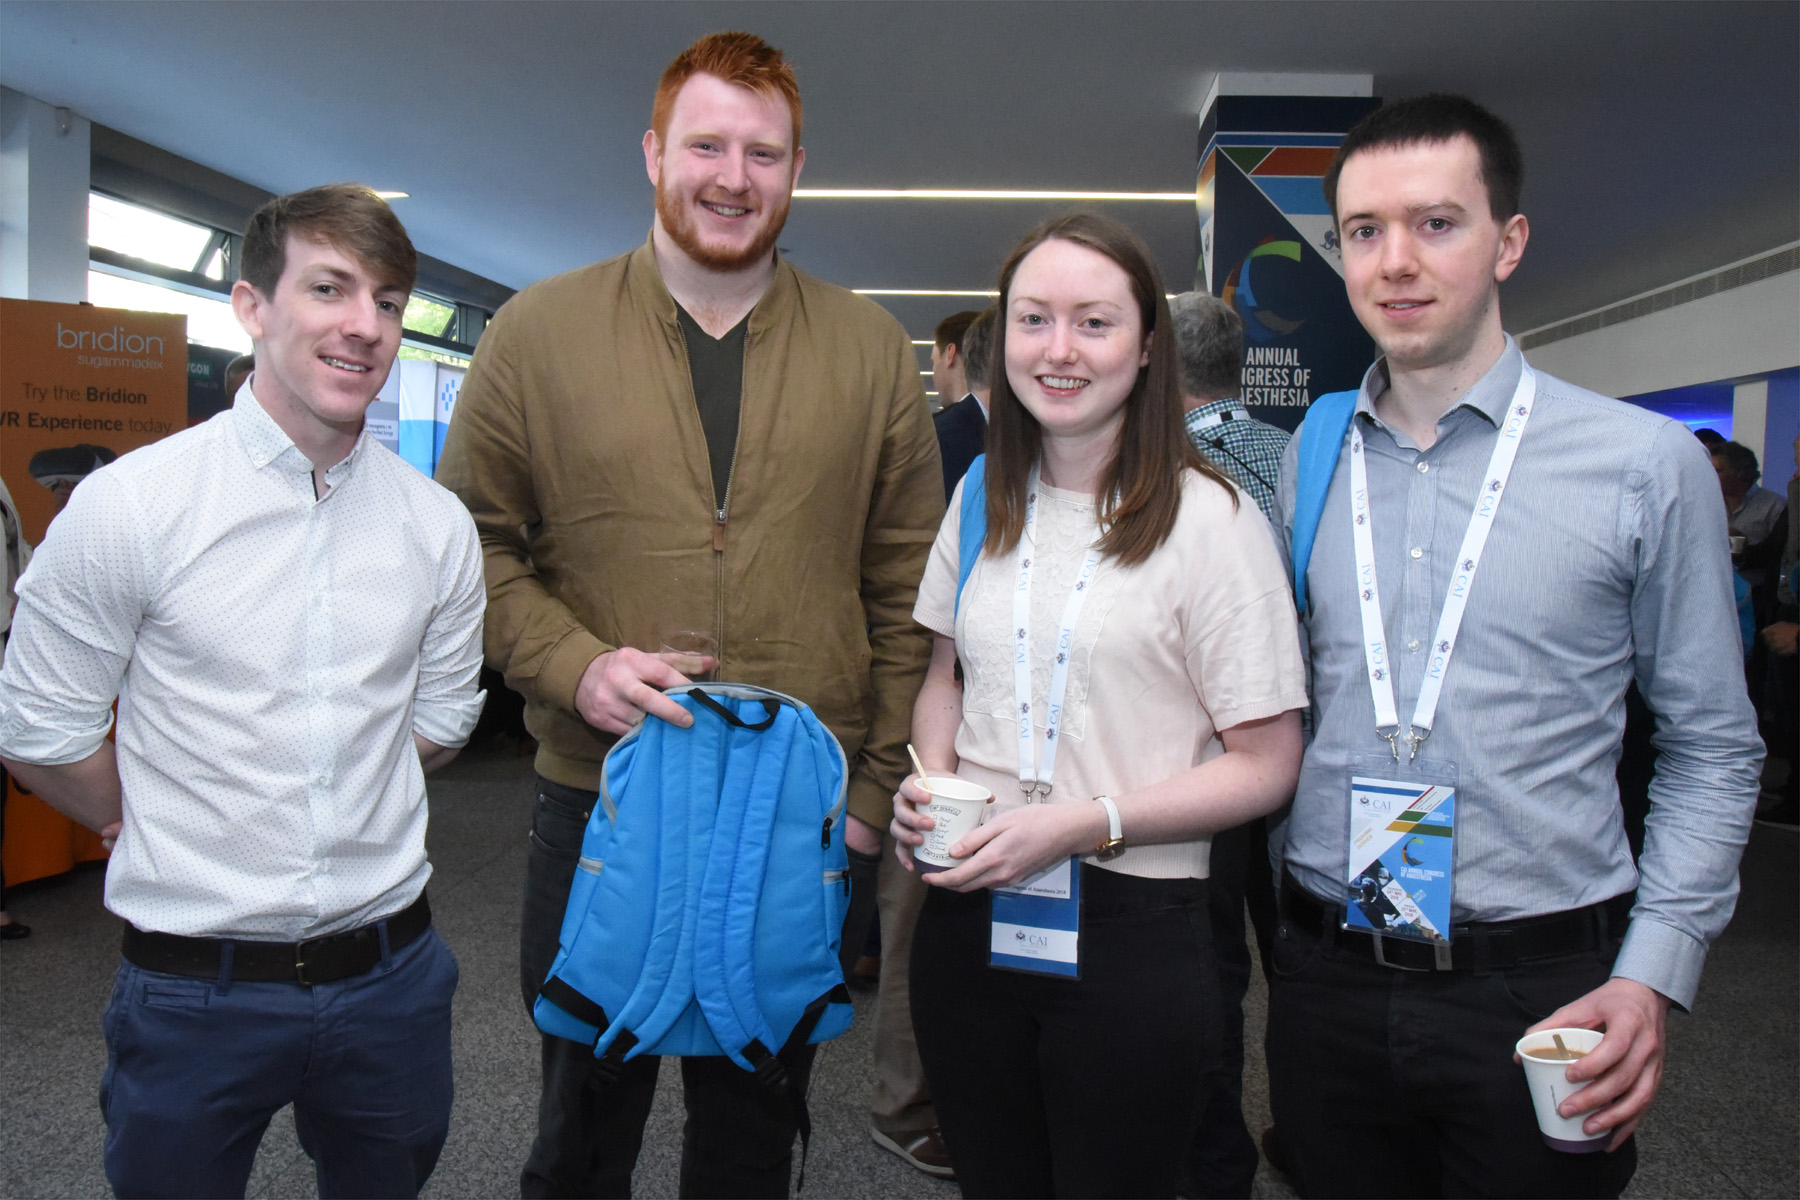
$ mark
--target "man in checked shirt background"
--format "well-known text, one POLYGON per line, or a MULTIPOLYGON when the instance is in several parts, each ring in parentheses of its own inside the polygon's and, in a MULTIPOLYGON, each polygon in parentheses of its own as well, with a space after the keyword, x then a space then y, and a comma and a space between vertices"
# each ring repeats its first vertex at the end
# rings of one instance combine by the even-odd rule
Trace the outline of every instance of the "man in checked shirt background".
MULTIPOLYGON (((1259 1154, 1242 1115, 1243 999, 1248 990, 1252 961, 1246 938, 1245 912, 1247 907, 1266 974, 1275 926, 1275 893, 1264 818, 1213 835, 1208 910, 1225 1016, 1221 1057, 1207 1084, 1205 1114, 1192 1144, 1182 1180, 1182 1194, 1199 1200, 1249 1196, 1259 1154)), ((1170 308, 1179 362, 1187 432, 1197 449, 1238 484, 1268 517, 1289 432, 1251 417, 1239 397, 1245 357, 1245 322, 1230 304, 1205 292, 1191 291, 1172 298, 1170 308)))

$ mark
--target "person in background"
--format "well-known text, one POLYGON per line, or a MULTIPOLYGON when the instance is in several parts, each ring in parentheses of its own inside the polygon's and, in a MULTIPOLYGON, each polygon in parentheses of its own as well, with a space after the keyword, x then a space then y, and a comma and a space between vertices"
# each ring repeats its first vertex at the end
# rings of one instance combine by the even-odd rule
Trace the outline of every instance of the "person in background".
MULTIPOLYGON (((932 661, 913 711, 913 741, 932 776, 957 775, 994 793, 990 820, 948 848, 961 863, 932 874, 911 950, 914 1028, 956 1177, 966 1196, 1170 1196, 1201 1110, 1203 1077, 1217 1049, 1218 987, 1206 916, 1209 835, 1272 811, 1290 792, 1301 749, 1303 675, 1291 599, 1268 524, 1185 437, 1168 304, 1147 246, 1123 224, 1080 213, 1042 223, 1011 252, 999 278, 983 548, 964 589, 959 584, 960 489, 933 549, 914 616, 935 635, 932 661), (1079 978, 992 967, 990 949, 1030 935, 989 914, 1002 889, 1034 879, 1079 911, 1079 978)), ((904 866, 932 824, 917 777, 907 777, 897 798, 893 831, 904 866)))
POLYGON ((1709 427, 1700 427, 1693 431, 1695 436, 1707 449, 1709 453, 1717 447, 1728 440, 1716 430, 1709 427))
MULTIPOLYGON (((487 658, 527 700, 527 725, 539 740, 535 808, 520 937, 520 987, 528 1013, 558 951, 560 927, 606 753, 621 735, 651 715, 688 727, 692 718, 659 690, 688 682, 676 664, 798 697, 832 730, 847 756, 852 900, 872 894, 894 787, 904 774, 908 711, 930 649, 908 616, 941 509, 940 470, 914 350, 903 328, 873 302, 796 270, 775 248, 803 162, 800 91, 782 52, 749 33, 718 33, 690 45, 662 73, 642 149, 656 204, 649 239, 639 250, 529 286, 501 308, 483 336, 460 394, 436 476, 464 498, 482 534, 489 591, 487 658), (712 638, 714 655, 680 655, 658 649, 681 630, 712 638)), ((613 1080, 603 1079, 589 1045, 543 1036, 537 1136, 520 1175, 524 1196, 628 1196, 661 1059, 640 1054, 613 1080)), ((680 1060, 688 1118, 679 1184, 684 1195, 786 1196, 798 1121, 790 1098, 721 1056, 680 1060)), ((781 1051, 789 1087, 805 1092, 815 1047, 781 1051)))
POLYGON ((223 375, 223 399, 228 407, 234 400, 238 390, 249 376, 254 367, 254 355, 240 355, 233 359, 226 365, 223 375))
MULTIPOLYGON (((1774 788, 1765 789, 1756 818, 1763 823, 1790 828, 1800 825, 1800 670, 1800 645, 1800 607, 1795 600, 1800 589, 1800 528, 1793 519, 1800 508, 1800 468, 1787 484, 1787 531, 1778 566, 1774 619, 1760 631, 1760 638, 1769 651, 1768 685, 1765 693, 1771 754, 1786 760, 1786 779, 1774 788)), ((1800 435, 1794 441, 1795 460, 1800 463, 1800 435)))
POLYGON ((1186 430, 1198 449, 1253 498, 1266 517, 1272 510, 1281 457, 1291 435, 1288 431, 1252 417, 1239 398, 1245 351, 1243 319, 1230 304, 1205 292, 1191 291, 1172 298, 1170 304, 1182 367, 1182 389, 1186 430))
POLYGON ((1758 616, 1763 617, 1772 605, 1774 576, 1787 530, 1780 525, 1788 510, 1783 495, 1758 485, 1760 469, 1755 452, 1734 441, 1725 441, 1711 449, 1711 459, 1724 500, 1730 533, 1745 538, 1745 548, 1736 556, 1746 580, 1754 590, 1768 594, 1758 596, 1758 616))
POLYGON ((975 310, 965 310, 952 314, 940 321, 935 330, 931 361, 932 388, 937 397, 938 410, 948 409, 962 400, 967 394, 966 380, 962 362, 962 338, 968 326, 977 314, 975 310))
MULTIPOLYGON (((1267 1039, 1272 1108, 1288 1173, 1302 1196, 1617 1196, 1635 1170, 1636 1130, 1662 1079, 1667 1008, 1692 1004, 1708 946, 1730 919, 1763 754, 1740 675, 1724 520, 1702 447, 1683 425, 1533 371, 1500 321, 1499 286, 1521 262, 1530 229, 1519 209, 1523 154, 1505 122, 1464 97, 1428 95, 1387 103, 1348 131, 1323 182, 1341 241, 1349 303, 1383 354, 1362 380, 1300 583, 1316 719, 1283 843, 1285 866, 1267 1039), (1435 939, 1346 927, 1361 864, 1351 859, 1352 779, 1394 794, 1454 795, 1448 872, 1392 891, 1446 905, 1435 939), (1557 1026, 1604 1030, 1601 1046, 1568 1069, 1570 1082, 1589 1084, 1559 1106, 1611 1152, 1568 1154, 1545 1145, 1512 1047, 1526 1031, 1557 1026), (1661 725, 1640 871, 1632 863, 1614 781, 1627 686, 1634 678, 1661 725)), ((1295 534, 1303 428, 1284 458, 1276 519, 1284 540, 1295 534)))
POLYGON ((967 393, 960 401, 937 413, 934 423, 942 462, 946 502, 977 456, 983 452, 986 440, 991 373, 992 313, 990 309, 974 315, 962 334, 962 352, 959 358, 967 393))
POLYGON ((106 872, 105 906, 125 921, 122 958, 103 1024, 109 1057, 100 1092, 107 1176, 118 1196, 243 1196, 262 1133, 289 1103, 321 1196, 415 1196, 431 1174, 448 1131, 453 1087, 450 1032, 458 963, 430 924, 424 773, 452 759, 477 720, 483 588, 477 531, 459 501, 374 440, 363 419, 394 362, 417 254, 393 211, 369 189, 343 183, 272 199, 250 219, 232 307, 256 348, 256 371, 230 411, 126 455, 83 479, 24 573, 0 687, 0 760, 47 804, 116 841, 106 872), (106 738, 118 700, 117 746, 106 738))
MULTIPOLYGON (((1183 1171, 1181 1195, 1199 1198, 1248 1197, 1260 1156, 1242 1113, 1243 1000, 1249 986, 1252 961, 1246 936, 1246 911, 1254 928, 1262 970, 1268 975, 1275 923, 1275 887, 1270 865, 1265 818, 1213 834, 1207 906, 1220 980, 1222 1043, 1217 1069, 1208 1076, 1206 1106, 1183 1171)), ((1255 501, 1266 518, 1271 510, 1281 457, 1291 434, 1251 417, 1239 399, 1245 355, 1244 321, 1230 304, 1207 293, 1192 290, 1170 299, 1172 326, 1181 369, 1180 384, 1187 433, 1198 450, 1255 501)))

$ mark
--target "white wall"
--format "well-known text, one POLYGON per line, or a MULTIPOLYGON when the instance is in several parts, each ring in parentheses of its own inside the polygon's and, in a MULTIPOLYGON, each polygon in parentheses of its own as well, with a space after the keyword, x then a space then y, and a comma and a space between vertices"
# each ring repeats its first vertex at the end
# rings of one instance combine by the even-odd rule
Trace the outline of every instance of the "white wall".
POLYGON ((1625 396, 1762 373, 1800 365, 1800 270, 1767 279, 1533 349, 1526 353, 1534 367, 1607 396, 1625 396))
POLYGON ((90 121, 59 110, 43 101, 0 87, 0 296, 77 303, 87 300, 88 237, 87 216, 90 173, 90 121))

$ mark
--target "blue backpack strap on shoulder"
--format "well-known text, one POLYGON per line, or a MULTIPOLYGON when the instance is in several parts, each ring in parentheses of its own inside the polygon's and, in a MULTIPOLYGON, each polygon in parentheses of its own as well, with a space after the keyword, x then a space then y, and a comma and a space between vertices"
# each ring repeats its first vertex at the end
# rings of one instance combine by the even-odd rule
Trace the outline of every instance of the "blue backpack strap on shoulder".
POLYGON ((986 530, 986 499, 985 454, 976 457, 963 478, 959 522, 959 573, 953 615, 959 613, 961 596, 981 552, 986 530))
POLYGON ((1298 432, 1296 491, 1292 519, 1291 558, 1297 612, 1303 617, 1306 612, 1306 572, 1343 442, 1360 392, 1353 390, 1321 395, 1312 402, 1298 432))

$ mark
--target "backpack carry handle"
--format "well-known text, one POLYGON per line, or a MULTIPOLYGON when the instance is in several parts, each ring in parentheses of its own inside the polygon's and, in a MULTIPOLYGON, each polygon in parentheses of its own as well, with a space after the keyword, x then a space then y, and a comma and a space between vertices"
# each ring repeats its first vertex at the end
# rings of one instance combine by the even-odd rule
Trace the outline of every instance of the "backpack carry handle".
POLYGON ((764 698, 759 700, 766 712, 766 719, 759 723, 750 723, 743 720, 728 708, 720 704, 703 690, 696 688, 683 694, 693 698, 734 727, 751 731, 764 731, 772 727, 780 710, 780 703, 776 700, 764 698))

